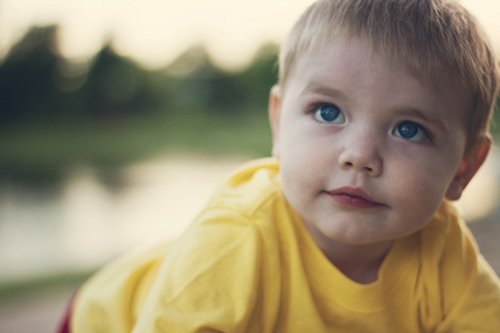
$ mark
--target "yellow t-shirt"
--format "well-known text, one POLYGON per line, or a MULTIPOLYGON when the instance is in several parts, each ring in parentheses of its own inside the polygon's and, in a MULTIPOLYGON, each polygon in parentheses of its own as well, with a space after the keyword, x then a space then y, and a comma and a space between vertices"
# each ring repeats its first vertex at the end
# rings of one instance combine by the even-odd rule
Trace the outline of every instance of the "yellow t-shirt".
POLYGON ((76 299, 71 325, 74 333, 169 332, 284 332, 291 333, 350 332, 377 333, 448 332, 500 332, 500 284, 498 278, 480 255, 465 225, 460 221, 451 205, 444 202, 432 220, 421 231, 396 241, 382 264, 377 281, 363 285, 352 281, 331 265, 305 229, 300 219, 283 198, 278 178, 278 163, 272 159, 254 161, 233 174, 216 193, 194 222, 177 241, 127 256, 106 267, 83 286, 76 299))

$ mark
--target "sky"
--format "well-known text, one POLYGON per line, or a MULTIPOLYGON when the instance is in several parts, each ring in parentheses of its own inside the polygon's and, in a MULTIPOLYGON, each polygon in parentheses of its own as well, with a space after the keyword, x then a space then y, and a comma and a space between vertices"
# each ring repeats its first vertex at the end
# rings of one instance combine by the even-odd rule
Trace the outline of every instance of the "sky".
MULTIPOLYGON (((60 50, 63 55, 74 60, 88 59, 107 41, 112 40, 116 51, 123 55, 132 57, 147 67, 156 68, 169 63, 187 48, 196 43, 203 43, 218 64, 229 68, 242 66, 248 62, 261 44, 268 41, 280 43, 283 39, 290 27, 300 14, 314 0, 57 0, 0 0, 0 56, 33 25, 59 24, 61 28, 59 34, 60 50)), ((500 0, 462 0, 461 2, 474 13, 491 37, 496 48, 500 51, 500 0)))

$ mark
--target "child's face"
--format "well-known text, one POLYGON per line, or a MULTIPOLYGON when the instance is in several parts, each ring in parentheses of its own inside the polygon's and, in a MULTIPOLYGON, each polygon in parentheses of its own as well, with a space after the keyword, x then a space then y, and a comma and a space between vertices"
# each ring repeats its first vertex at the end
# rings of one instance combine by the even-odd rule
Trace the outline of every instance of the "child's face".
POLYGON ((368 46, 358 40, 336 42, 320 50, 312 50, 298 60, 282 92, 276 87, 271 95, 270 112, 274 141, 274 153, 280 160, 284 195, 299 214, 314 237, 357 245, 388 241, 411 233, 427 223, 445 196, 455 200, 481 163, 477 158, 463 159, 466 140, 466 115, 471 103, 467 93, 453 85, 428 85, 416 78, 398 64, 389 62, 380 54, 369 55, 368 46))

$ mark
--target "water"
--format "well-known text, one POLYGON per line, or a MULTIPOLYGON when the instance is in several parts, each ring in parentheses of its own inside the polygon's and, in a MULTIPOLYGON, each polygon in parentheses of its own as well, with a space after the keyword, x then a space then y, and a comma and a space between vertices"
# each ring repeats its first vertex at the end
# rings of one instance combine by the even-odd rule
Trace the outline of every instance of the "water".
POLYGON ((230 171, 247 159, 240 157, 212 160, 201 157, 174 156, 145 162, 125 168, 120 173, 120 183, 118 187, 105 185, 94 170, 84 167, 76 169, 67 175, 60 187, 37 188, 7 183, 0 184, 0 282, 29 276, 48 275, 52 273, 92 269, 129 248, 160 238, 172 238, 178 235, 194 217, 214 189, 230 171))
MULTIPOLYGON (((169 156, 127 167, 120 171, 118 184, 109 185, 91 168, 81 167, 73 170, 65 178, 60 186, 38 188, 7 183, 0 184, 0 283, 26 277, 45 275, 53 273, 95 268, 115 256, 137 245, 163 238, 174 238, 187 226, 208 198, 214 189, 232 169, 248 159, 241 157, 211 159, 203 157, 169 156)), ((500 194, 500 155, 497 149, 471 184, 460 203, 469 221, 480 220, 498 210, 500 194)))

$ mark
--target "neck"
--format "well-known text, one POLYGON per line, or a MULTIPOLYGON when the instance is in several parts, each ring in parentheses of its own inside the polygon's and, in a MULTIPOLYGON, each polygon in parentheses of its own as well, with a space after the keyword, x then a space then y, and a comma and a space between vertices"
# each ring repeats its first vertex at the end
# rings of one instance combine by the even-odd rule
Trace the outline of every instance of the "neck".
POLYGON ((308 228, 311 235, 321 250, 331 263, 345 275, 352 280, 359 283, 366 284, 376 281, 378 277, 379 270, 392 244, 392 241, 384 241, 376 243, 357 245, 342 243, 333 240, 326 237, 317 230, 311 230, 308 228))
POLYGON ((384 259, 390 248, 391 243, 383 243, 364 245, 335 244, 326 249, 321 248, 323 252, 330 262, 345 275, 352 280, 359 283, 366 284, 371 283, 377 280, 379 271, 384 259))

